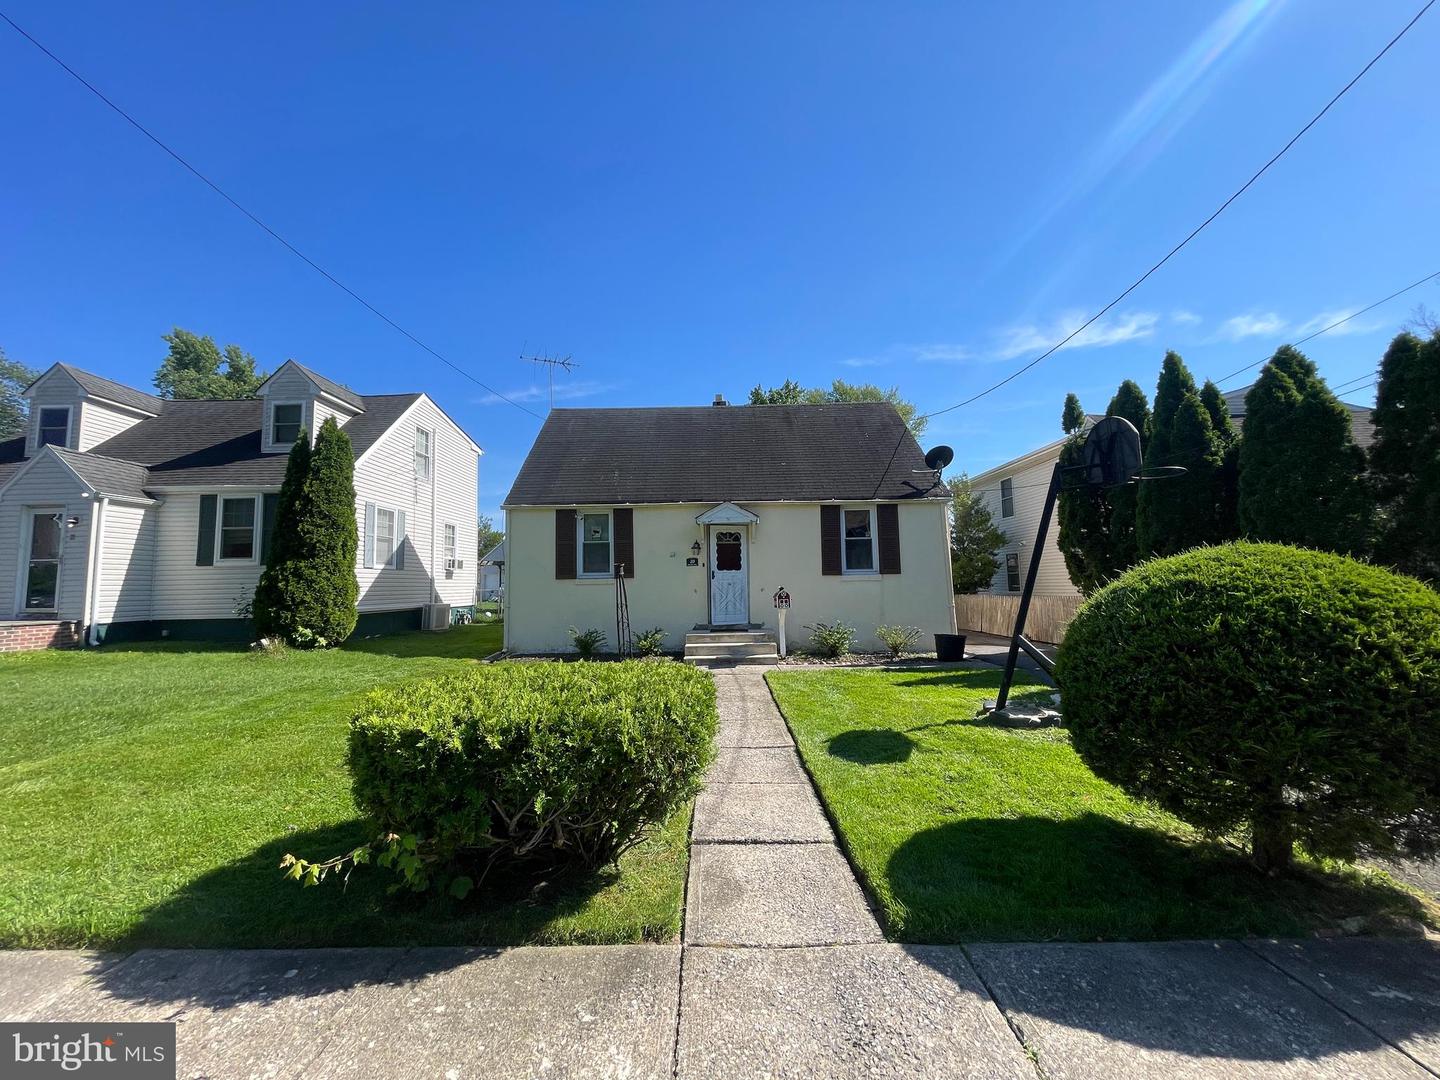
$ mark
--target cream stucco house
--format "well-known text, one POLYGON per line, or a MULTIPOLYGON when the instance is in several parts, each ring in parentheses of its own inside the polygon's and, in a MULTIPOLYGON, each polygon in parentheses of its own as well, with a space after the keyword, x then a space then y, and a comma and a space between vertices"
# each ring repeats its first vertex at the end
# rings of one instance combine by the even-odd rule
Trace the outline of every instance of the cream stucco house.
POLYGON ((877 403, 789 406, 727 406, 719 399, 713 407, 552 410, 505 501, 507 544, 505 647, 518 654, 570 651, 569 627, 601 629, 615 648, 620 590, 635 632, 661 627, 670 651, 684 646, 690 658, 774 660, 777 620, 773 597, 782 586, 792 598, 787 621, 792 646, 807 640, 804 623, 845 621, 859 630, 858 648, 878 649, 877 625, 913 625, 930 634, 955 630, 948 550, 948 494, 893 407, 877 403))
POLYGON ((419 627, 445 618, 444 609, 475 604, 478 446, 424 393, 361 395, 289 360, 250 399, 236 400, 166 400, 64 364, 55 364, 28 387, 29 425, 24 436, 0 444, 0 560, 0 649, 157 637, 236 638, 250 633, 235 609, 252 595, 264 566, 276 500, 290 448, 303 429, 313 438, 326 418, 334 417, 354 445, 360 634, 419 627))

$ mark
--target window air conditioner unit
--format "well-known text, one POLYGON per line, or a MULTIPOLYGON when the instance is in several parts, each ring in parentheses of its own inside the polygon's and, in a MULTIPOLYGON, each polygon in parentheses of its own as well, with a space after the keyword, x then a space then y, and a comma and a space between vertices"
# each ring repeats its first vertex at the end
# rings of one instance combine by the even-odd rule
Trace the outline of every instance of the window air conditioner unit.
POLYGON ((433 631, 442 631, 450 629, 451 609, 449 604, 429 604, 424 607, 424 628, 433 631))

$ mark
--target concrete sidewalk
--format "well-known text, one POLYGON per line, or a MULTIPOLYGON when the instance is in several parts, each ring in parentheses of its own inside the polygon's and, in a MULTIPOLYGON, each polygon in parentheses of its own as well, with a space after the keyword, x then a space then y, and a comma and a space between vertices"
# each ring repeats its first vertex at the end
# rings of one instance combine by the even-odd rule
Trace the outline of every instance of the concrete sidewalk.
POLYGON ((531 1078, 930 1077, 1063 1080, 1071 1078, 1432 1078, 1440 1075, 1440 942, 1366 939, 1247 942, 905 946, 887 944, 843 856, 759 671, 716 670, 722 713, 719 755, 696 810, 683 944, 509 949, 145 950, 123 958, 68 952, 0 952, 0 1020, 177 1022, 180 1077, 531 1078))

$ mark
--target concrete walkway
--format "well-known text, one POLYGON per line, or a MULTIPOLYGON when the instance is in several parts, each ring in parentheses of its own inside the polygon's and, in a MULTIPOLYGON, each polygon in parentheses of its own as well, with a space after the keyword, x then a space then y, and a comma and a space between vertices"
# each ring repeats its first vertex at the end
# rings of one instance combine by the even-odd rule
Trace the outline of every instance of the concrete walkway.
POLYGON ((68 952, 0 952, 0 1020, 176 1021, 181 1077, 673 1078, 788 1077, 1068 1080, 1072 1078, 1431 1078, 1440 1077, 1440 942, 1362 939, 1252 942, 902 946, 886 944, 834 836, 759 671, 716 670, 721 709, 720 752, 696 811, 683 944, 569 948, 228 951, 145 950, 123 958, 68 952))

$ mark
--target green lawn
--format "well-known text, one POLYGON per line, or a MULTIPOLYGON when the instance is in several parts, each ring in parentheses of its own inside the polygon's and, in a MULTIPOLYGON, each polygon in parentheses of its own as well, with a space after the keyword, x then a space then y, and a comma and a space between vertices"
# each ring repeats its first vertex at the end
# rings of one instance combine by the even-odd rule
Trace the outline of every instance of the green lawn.
POLYGON ((770 673, 768 680, 853 862, 878 905, 891 939, 910 942, 1059 939, 1140 939, 1302 934, 1351 915, 1394 914, 1433 918, 1433 912, 1378 872, 1308 865, 1292 879, 1270 880, 1256 872, 1233 846, 1204 842, 1181 822, 1099 780, 1082 764, 1062 730, 1018 731, 991 725, 980 716, 980 705, 998 689, 999 669, 963 669, 951 671, 770 673))
POLYGON ((175 643, 0 657, 0 700, 6 702, 0 735, 0 946, 297 946, 424 943, 611 942, 670 938, 678 931, 687 855, 688 811, 625 857, 619 871, 582 880, 509 886, 500 881, 460 902, 387 895, 390 872, 364 866, 343 887, 337 882, 303 890, 276 869, 286 851, 313 858, 338 854, 367 838, 352 801, 344 758, 348 718, 358 695, 370 688, 453 669, 500 648, 501 625, 493 622, 434 634, 419 633, 372 639, 335 651, 270 656, 236 648, 175 643))

